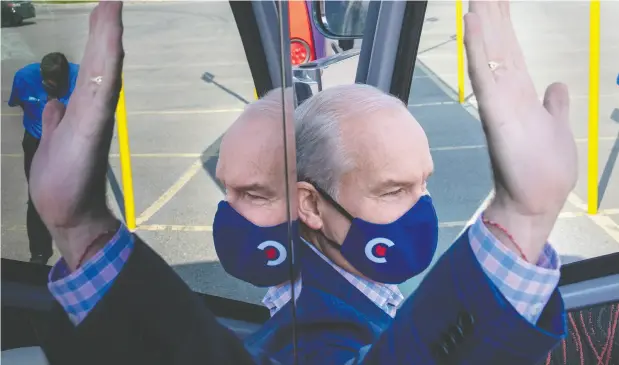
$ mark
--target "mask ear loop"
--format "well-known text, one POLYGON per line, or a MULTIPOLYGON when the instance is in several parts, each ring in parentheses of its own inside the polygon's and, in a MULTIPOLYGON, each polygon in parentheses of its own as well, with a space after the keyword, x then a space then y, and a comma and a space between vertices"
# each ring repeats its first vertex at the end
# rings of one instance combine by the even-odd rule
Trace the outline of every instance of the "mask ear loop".
MULTIPOLYGON (((355 218, 324 190, 317 185, 317 184, 312 181, 308 179, 302 180, 312 185, 319 194, 326 200, 341 214, 345 217, 352 222, 352 220, 355 218)), ((338 244, 325 237, 326 238, 325 242, 330 246, 339 251, 341 251, 342 246, 338 244)))
POLYGON ((341 214, 351 221, 355 218, 324 190, 317 185, 317 184, 312 181, 308 179, 306 179, 302 181, 304 181, 312 185, 321 196, 326 200, 341 214))

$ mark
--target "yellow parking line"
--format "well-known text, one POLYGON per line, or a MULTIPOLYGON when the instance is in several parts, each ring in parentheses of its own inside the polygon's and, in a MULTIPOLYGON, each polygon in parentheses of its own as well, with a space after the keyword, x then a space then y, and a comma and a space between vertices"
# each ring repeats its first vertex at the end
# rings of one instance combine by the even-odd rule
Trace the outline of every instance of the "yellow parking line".
MULTIPOLYGON (((190 115, 197 114, 195 115, 207 114, 230 113, 236 113, 241 112, 245 109, 241 108, 228 108, 224 109, 189 109, 167 110, 152 110, 132 111, 128 111, 126 115, 190 115)), ((2 113, 0 117, 20 117, 24 114, 20 113, 2 113)))
POLYGON ((176 225, 141 225, 136 229, 146 231, 174 231, 197 232, 212 232, 213 230, 212 226, 208 225, 200 226, 176 225))
MULTIPOLYGON (((138 225, 135 231, 158 231, 197 232, 212 232, 213 229, 212 225, 180 225, 158 224, 148 224, 144 225, 138 225)), ((451 221, 438 223, 440 228, 467 227, 472 221, 451 221)), ((576 212, 563 212, 559 215, 558 219, 567 219, 588 216, 588 214, 584 211, 580 211, 576 212)), ((8 226, 2 226, 2 231, 26 231, 26 225, 10 225, 8 226)), ((598 212, 598 215, 592 217, 606 216, 608 218, 609 215, 619 214, 619 209, 606 209, 598 212)))
MULTIPOLYGON (((197 158, 203 155, 199 153, 138 153, 136 154, 131 154, 131 158, 197 158)), ((16 153, 18 154, 1 154, 1 157, 23 157, 23 154, 16 153)), ((113 153, 108 155, 111 157, 117 158, 121 156, 117 153, 113 153)), ((210 155, 205 155, 208 157, 210 155)))
POLYGON ((158 211, 180 191, 182 187, 186 185, 190 180, 194 176, 201 170, 203 163, 201 159, 197 159, 176 182, 153 203, 136 219, 137 226, 145 222, 153 216, 158 211))
MULTIPOLYGON (((613 239, 619 244, 619 225, 612 220, 604 211, 598 211, 598 213, 594 215, 585 214, 594 223, 603 230, 613 239)), ((571 193, 568 197, 568 202, 580 209, 586 212, 588 207, 584 201, 578 197, 575 193, 571 193)))
POLYGON ((24 225, 13 225, 7 226, 3 225, 2 227, 2 231, 26 231, 26 226, 24 225))

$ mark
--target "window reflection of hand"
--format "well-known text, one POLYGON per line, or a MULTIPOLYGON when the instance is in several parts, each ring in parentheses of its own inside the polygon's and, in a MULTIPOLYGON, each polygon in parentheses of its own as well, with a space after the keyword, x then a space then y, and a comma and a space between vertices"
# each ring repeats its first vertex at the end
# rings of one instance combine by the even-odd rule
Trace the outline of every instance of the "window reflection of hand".
POLYGON ((49 100, 43 114, 43 135, 32 165, 30 179, 30 191, 37 210, 51 233, 62 255, 73 270, 80 259, 95 240, 106 242, 102 237, 114 230, 118 223, 106 207, 105 180, 110 145, 113 134, 114 116, 121 85, 121 76, 124 53, 122 43, 122 2, 100 2, 92 12, 90 18, 89 37, 84 53, 75 90, 66 109, 58 100, 49 100), (102 82, 98 83, 92 80, 99 76, 102 82))

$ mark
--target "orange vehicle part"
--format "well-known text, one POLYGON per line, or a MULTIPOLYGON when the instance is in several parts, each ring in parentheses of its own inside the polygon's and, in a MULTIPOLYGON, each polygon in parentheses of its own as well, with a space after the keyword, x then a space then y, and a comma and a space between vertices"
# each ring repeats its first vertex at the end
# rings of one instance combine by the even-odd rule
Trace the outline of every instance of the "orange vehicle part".
POLYGON ((291 43, 290 47, 291 51, 291 61, 293 65, 298 65, 307 62, 315 60, 316 58, 315 46, 312 31, 311 20, 307 3, 306 1, 297 1, 289 1, 289 17, 290 37, 291 43))
MULTIPOLYGON (((311 21, 308 6, 306 1, 293 0, 289 2, 289 16, 290 38, 291 42, 290 46, 291 56, 291 62, 293 66, 316 60, 315 43, 313 37, 311 21)), ((254 88, 254 96, 256 100, 259 98, 254 88)))

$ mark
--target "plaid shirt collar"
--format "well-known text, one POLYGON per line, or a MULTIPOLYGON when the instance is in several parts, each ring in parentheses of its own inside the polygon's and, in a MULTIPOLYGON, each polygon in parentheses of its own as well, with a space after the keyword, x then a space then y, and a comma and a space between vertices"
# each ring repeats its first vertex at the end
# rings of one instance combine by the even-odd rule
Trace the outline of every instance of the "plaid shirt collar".
MULTIPOLYGON (((353 274, 346 271, 334 263, 312 244, 302 238, 303 242, 309 246, 312 250, 350 283, 365 295, 370 300, 392 317, 394 317, 399 306, 403 302, 404 298, 397 285, 391 284, 384 284, 372 281, 353 274)), ((270 311, 271 317, 291 299, 290 281, 278 286, 269 288, 262 302, 270 311)), ((302 288, 302 276, 295 283, 295 300, 297 299, 302 288)))

